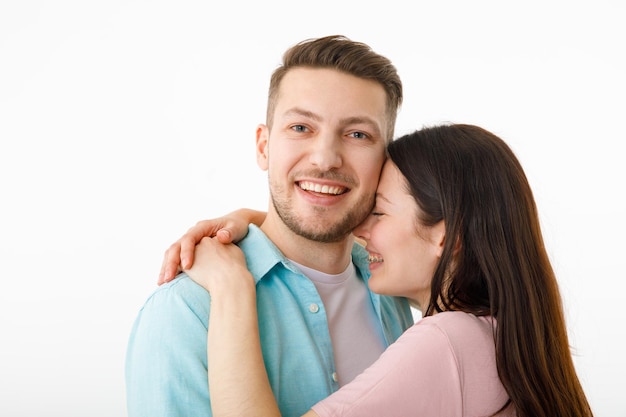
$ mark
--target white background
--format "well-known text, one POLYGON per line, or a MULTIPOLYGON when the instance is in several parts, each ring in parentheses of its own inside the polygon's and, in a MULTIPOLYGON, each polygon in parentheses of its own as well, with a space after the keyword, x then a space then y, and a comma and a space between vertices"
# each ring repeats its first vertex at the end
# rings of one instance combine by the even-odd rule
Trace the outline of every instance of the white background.
POLYGON ((398 118, 397 136, 429 124, 448 121, 478 124, 503 137, 517 153, 535 190, 547 246, 559 276, 577 369, 597 416, 626 416, 623 288, 626 252, 624 131, 626 86, 625 7, 622 1, 505 2, 461 1, 426 2, 361 0, 301 2, 289 1, 229 2, 173 1, 3 1, 0 6, 0 277, 0 416, 126 416, 123 371, 126 341, 137 311, 155 286, 164 249, 198 220, 217 216, 240 206, 267 208, 266 175, 257 168, 254 157, 254 129, 264 118, 268 80, 286 48, 305 38, 339 33, 367 43, 394 62, 404 82, 406 100, 398 118))

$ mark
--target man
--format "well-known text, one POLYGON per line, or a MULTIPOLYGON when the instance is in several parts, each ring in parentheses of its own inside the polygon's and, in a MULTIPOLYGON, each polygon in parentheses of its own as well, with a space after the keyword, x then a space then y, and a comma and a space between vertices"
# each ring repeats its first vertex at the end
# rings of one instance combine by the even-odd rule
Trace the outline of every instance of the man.
MULTIPOLYGON (((253 225, 239 244, 257 284, 257 304, 264 362, 283 416, 300 415, 365 369, 413 322, 407 301, 369 293, 366 282, 369 276, 367 254, 361 246, 354 244, 351 232, 371 211, 387 144, 393 137, 396 114, 402 100, 402 88, 397 72, 389 60, 375 53, 366 45, 336 35, 300 42, 283 55, 283 65, 273 72, 270 84, 266 123, 258 126, 256 133, 257 164, 268 173, 271 199, 267 215, 260 228, 253 225)), ((210 312, 210 295, 183 273, 178 278, 159 287, 148 299, 137 317, 128 345, 126 375, 129 417, 146 416, 212 416, 207 377, 207 325, 210 312)))

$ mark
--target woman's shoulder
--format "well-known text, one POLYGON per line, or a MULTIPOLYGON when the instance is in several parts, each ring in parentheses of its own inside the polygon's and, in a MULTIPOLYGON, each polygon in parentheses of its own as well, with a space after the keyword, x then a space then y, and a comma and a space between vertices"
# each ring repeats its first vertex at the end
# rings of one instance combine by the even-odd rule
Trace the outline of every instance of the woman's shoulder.
POLYGON ((452 328, 459 326, 468 326, 491 327, 495 325, 495 320, 490 316, 477 316, 470 313, 459 311, 447 311, 423 318, 417 323, 441 325, 449 326, 452 328))
POLYGON ((466 411, 471 410, 469 415, 488 415, 501 406, 507 401, 508 395, 499 378, 496 362, 495 343, 496 321, 490 316, 476 316, 469 313, 454 311, 456 312, 444 312, 423 318, 417 325, 430 326, 438 330, 448 350, 453 357, 458 374, 463 387, 466 411))
POLYGON ((481 340, 493 343, 495 328, 495 320, 490 316, 476 316, 470 313, 455 311, 447 311, 423 318, 415 324, 418 326, 436 326, 444 333, 453 345, 463 345, 472 340, 481 340))

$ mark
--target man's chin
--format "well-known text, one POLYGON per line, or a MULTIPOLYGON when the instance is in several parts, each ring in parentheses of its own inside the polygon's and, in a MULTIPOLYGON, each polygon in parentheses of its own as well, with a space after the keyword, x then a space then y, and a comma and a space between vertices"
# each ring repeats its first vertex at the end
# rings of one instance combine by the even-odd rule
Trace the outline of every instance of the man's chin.
POLYGON ((322 243, 338 243, 352 237, 352 229, 349 225, 326 222, 321 223, 319 219, 316 223, 299 222, 298 224, 286 224, 296 234, 309 240, 322 243))
POLYGON ((337 210, 332 210, 322 207, 313 207, 309 206, 296 209, 284 210, 280 210, 277 206, 277 211, 278 215, 282 221, 292 232, 309 240, 324 243, 337 243, 351 238, 352 232, 362 219, 359 217, 366 217, 369 212, 349 212, 337 213, 337 210))

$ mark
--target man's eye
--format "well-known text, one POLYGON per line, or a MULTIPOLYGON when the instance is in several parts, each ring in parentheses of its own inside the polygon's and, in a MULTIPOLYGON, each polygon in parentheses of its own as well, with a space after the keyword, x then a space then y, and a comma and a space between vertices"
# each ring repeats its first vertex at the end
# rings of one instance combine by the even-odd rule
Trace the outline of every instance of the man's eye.
POLYGON ((371 214, 373 216, 377 216, 375 217, 382 216, 383 214, 385 214, 379 211, 372 211, 371 214))
POLYGON ((307 128, 305 126, 301 125, 295 125, 290 128, 293 130, 299 132, 306 132, 307 130, 307 128))
POLYGON ((358 139, 365 139, 369 136, 362 132, 352 132, 350 135, 355 138, 358 139))

